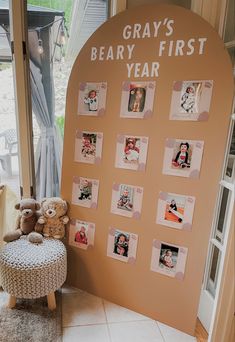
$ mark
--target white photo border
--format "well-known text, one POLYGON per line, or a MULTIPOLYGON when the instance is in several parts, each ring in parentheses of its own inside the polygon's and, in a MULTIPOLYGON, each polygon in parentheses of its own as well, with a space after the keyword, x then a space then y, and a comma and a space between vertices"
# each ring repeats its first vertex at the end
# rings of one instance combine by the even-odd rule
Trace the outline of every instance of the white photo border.
POLYGON ((107 256, 123 262, 131 264, 135 264, 136 260, 137 249, 138 241, 138 235, 130 232, 124 231, 118 228, 110 227, 109 228, 108 235, 107 252, 107 256), (125 235, 129 235, 128 256, 127 257, 120 255, 117 254, 113 252, 115 240, 115 236, 116 232, 122 233, 125 235))
POLYGON ((167 140, 166 138, 165 149, 163 164, 163 174, 170 175, 185 177, 194 178, 196 179, 199 178, 202 158, 204 145, 204 141, 200 141, 184 139, 176 139, 168 138, 167 140), (178 169, 173 169, 172 166, 174 151, 176 144, 185 143, 187 142, 191 147, 192 145, 193 149, 190 166, 190 168, 178 169))
POLYGON ((86 178, 86 177, 75 176, 73 177, 72 194, 72 204, 77 205, 83 207, 95 209, 97 208, 98 196, 99 184, 99 180, 95 179, 86 178), (78 199, 78 196, 80 192, 80 185, 82 181, 83 181, 86 180, 90 183, 92 184, 92 196, 89 202, 82 202, 84 201, 78 199))
POLYGON ((188 231, 192 231, 192 225, 193 217, 195 202, 195 197, 186 195, 171 193, 160 191, 158 200, 157 209, 156 223, 162 225, 172 228, 188 231), (182 197, 185 199, 185 203, 183 219, 180 214, 179 216, 182 220, 182 222, 176 222, 170 221, 165 219, 165 215, 168 197, 176 198, 178 197, 182 197))
POLYGON ((70 218, 69 233, 69 245, 85 250, 86 250, 89 248, 94 246, 95 230, 95 223, 90 222, 72 218, 71 220, 70 218), (76 242, 75 241, 75 237, 77 225, 81 224, 79 225, 84 225, 88 228, 87 237, 87 244, 76 242))
POLYGON ((156 82, 154 81, 145 81, 147 82, 139 81, 141 82, 135 81, 124 81, 122 84, 121 106, 120 111, 120 117, 123 118, 131 118, 146 119, 152 116, 153 114, 153 107, 155 90, 156 86, 156 82), (142 112, 130 112, 128 111, 128 107, 130 88, 131 84, 135 84, 141 87, 147 87, 147 89, 144 108, 142 112))
POLYGON ((106 108, 106 100, 107 86, 107 82, 81 82, 79 85, 78 106, 78 115, 93 116, 103 116, 105 112, 106 108), (99 90, 99 96, 98 109, 95 111, 84 110, 84 104, 85 92, 86 88, 91 85, 93 85, 94 90, 99 90))
POLYGON ((136 219, 140 219, 141 215, 142 204, 143 196, 143 188, 141 187, 128 184, 118 183, 114 183, 112 189, 111 209, 111 213, 127 217, 136 219), (120 199, 120 191, 122 186, 127 187, 129 187, 133 189, 133 210, 129 211, 124 210, 117 207, 118 200, 120 199))
POLYGON ((100 164, 101 162, 102 153, 103 137, 103 133, 101 132, 97 132, 82 130, 76 130, 75 147, 75 152, 74 159, 76 162, 80 162, 90 164, 100 164), (86 160, 82 155, 82 144, 83 134, 95 134, 97 135, 96 148, 96 153, 95 157, 89 160, 86 160))
POLYGON ((152 249, 151 263, 150 270, 154 272, 155 272, 183 281, 185 273, 186 262, 187 260, 188 249, 189 248, 176 245, 166 242, 155 239, 153 240, 152 249), (169 246, 169 247, 178 248, 179 252, 178 251, 177 262, 176 267, 174 272, 168 271, 166 267, 162 268, 159 265, 161 249, 162 244, 169 246))
POLYGON ((213 80, 185 80, 183 81, 175 81, 173 84, 172 98, 171 99, 170 115, 169 120, 195 121, 206 121, 209 119, 209 115, 212 95, 213 87, 213 80), (181 93, 184 83, 202 83, 201 97, 199 103, 198 113, 188 113, 186 114, 181 112, 180 109, 181 93))
POLYGON ((120 168, 139 171, 145 171, 147 158, 148 144, 149 137, 141 136, 118 134, 117 139, 116 149, 115 166, 116 168, 120 168), (140 150, 138 163, 126 163, 124 160, 124 152, 126 140, 126 139, 131 138, 140 139, 140 150))

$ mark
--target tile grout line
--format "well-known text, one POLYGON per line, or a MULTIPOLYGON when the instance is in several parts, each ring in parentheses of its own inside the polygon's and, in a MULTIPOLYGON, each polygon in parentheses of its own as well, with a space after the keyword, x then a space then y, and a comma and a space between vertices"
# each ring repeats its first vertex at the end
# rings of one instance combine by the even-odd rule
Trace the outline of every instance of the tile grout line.
POLYGON ((164 342, 166 342, 162 332, 159 326, 157 321, 153 321, 155 322, 162 337, 163 341, 164 342))
POLYGON ((105 307, 104 299, 102 298, 101 298, 104 311, 105 315, 106 322, 108 333, 109 338, 110 342, 114 341, 112 339, 112 338, 109 325, 106 312, 105 307))

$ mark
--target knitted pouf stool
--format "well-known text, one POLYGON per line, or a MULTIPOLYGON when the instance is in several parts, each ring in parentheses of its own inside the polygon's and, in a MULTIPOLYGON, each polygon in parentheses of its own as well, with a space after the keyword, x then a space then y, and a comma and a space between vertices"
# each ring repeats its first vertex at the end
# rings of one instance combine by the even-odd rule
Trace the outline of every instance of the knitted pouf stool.
POLYGON ((61 287, 65 281, 67 272, 67 256, 65 247, 62 242, 54 239, 43 239, 43 243, 39 244, 34 244, 28 241, 25 236, 21 238, 5 245, 0 252, 0 275, 3 289, 10 294, 8 305, 9 309, 15 306, 17 298, 28 298, 32 299, 47 296, 48 307, 51 311, 56 308, 56 304, 54 291, 61 287))

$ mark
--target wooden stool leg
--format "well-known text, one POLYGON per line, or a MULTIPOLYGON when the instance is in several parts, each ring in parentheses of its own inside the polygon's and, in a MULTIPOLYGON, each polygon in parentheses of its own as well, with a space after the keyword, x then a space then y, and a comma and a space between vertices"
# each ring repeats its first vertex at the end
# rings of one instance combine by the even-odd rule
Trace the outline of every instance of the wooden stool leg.
POLYGON ((16 297, 11 295, 10 294, 7 307, 10 308, 10 309, 15 307, 16 303, 16 297))
POLYGON ((56 309, 56 305, 55 294, 56 293, 52 292, 48 294, 47 297, 48 306, 49 310, 53 310, 56 309))

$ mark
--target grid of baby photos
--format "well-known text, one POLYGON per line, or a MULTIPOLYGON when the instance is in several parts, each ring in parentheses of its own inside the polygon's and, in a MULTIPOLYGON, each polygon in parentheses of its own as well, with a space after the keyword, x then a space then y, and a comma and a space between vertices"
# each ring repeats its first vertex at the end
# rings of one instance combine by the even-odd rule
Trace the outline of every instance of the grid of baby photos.
POLYGON ((70 220, 69 235, 69 244, 72 246, 82 249, 86 250, 87 249, 94 246, 95 225, 94 223, 79 220, 73 219, 70 220))
MULTIPOLYGON (((173 82, 169 120, 188 121, 208 121, 211 103, 213 84, 213 80, 186 80, 173 82)), ((166 138, 162 173, 166 175, 194 178, 199 178, 204 146, 204 142, 200 140, 194 140, 182 138, 166 138)), ((182 231, 191 231, 192 227, 194 208, 196 198, 192 196, 160 191, 157 202, 156 224, 182 231)), ((156 81, 123 81, 120 93, 121 102, 120 107, 120 119, 147 119, 153 115, 153 107, 156 85, 156 81)), ((151 270, 183 281, 188 250, 188 248, 154 239, 152 246, 151 270)), ((116 138, 116 147, 115 168, 144 172, 146 167, 149 137, 130 134, 118 134, 116 138)), ((111 213, 133 219, 141 219, 141 214, 144 188, 138 185, 119 183, 114 182, 112 187, 111 208, 111 213)), ((104 115, 106 107, 107 82, 84 82, 79 84, 78 107, 78 114, 86 116, 100 116, 104 115)), ((123 262, 133 264, 136 260, 138 236, 127 229, 115 228, 111 226, 108 231, 107 256, 123 262)), ((74 161, 89 164, 100 164, 102 160, 103 133, 98 131, 76 129, 74 161)), ((72 204, 87 208, 97 209, 99 180, 75 176, 73 180, 72 195, 72 204)), ((70 224, 69 239, 69 245, 85 250, 94 245, 95 224, 77 219, 72 219, 70 224)))

